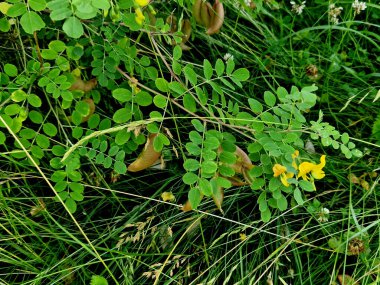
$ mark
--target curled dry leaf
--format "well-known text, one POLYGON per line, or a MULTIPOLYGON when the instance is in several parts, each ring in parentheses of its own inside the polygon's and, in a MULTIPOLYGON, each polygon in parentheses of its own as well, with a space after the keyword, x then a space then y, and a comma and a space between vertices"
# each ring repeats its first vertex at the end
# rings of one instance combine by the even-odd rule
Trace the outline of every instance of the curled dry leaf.
MULTIPOLYGON (((187 212, 193 210, 192 206, 191 205, 190 200, 187 200, 185 204, 186 205, 183 205, 181 209, 183 212, 187 212)), ((202 200, 204 195, 201 192, 200 200, 202 200)))
POLYGON ((243 181, 239 178, 237 177, 228 177, 227 179, 230 181, 233 186, 242 186, 249 185, 249 182, 243 181))
MULTIPOLYGON (((190 38, 192 31, 190 20, 186 19, 181 21, 181 31, 183 34, 182 38, 182 42, 180 44, 181 49, 184 50, 190 50, 191 48, 185 44, 190 38)), ((178 28, 177 22, 177 18, 173 15, 169 15, 166 19, 166 23, 170 25, 170 32, 173 33, 177 32, 178 28)), ((175 40, 172 40, 172 45, 176 45, 176 44, 175 40)))
POLYGON ((75 77, 75 82, 73 83, 69 89, 70 90, 80 90, 84 92, 88 92, 92 90, 97 84, 97 80, 96 78, 90 79, 92 80, 85 81, 78 77, 75 77))
POLYGON ((222 203, 224 199, 224 191, 222 187, 218 187, 214 192, 212 196, 213 199, 215 204, 222 214, 224 214, 223 210, 222 209, 222 203))
POLYGON ((343 285, 359 285, 359 283, 354 280, 350 275, 344 274, 346 275, 338 275, 338 279, 340 284, 343 285))
POLYGON ((146 169, 151 166, 158 160, 161 155, 161 152, 158 152, 154 150, 153 143, 154 139, 156 138, 158 134, 150 134, 145 145, 143 150, 136 160, 127 167, 128 171, 133 172, 137 172, 146 169))
POLYGON ((39 215, 42 211, 46 210, 46 206, 42 198, 39 198, 38 200, 39 204, 32 207, 30 211, 30 215, 34 217, 35 216, 39 215))
POLYGON ((348 176, 350 182, 354 184, 359 184, 360 182, 359 178, 354 174, 352 173, 351 172, 348 176))
POLYGON ((183 212, 187 212, 192 210, 192 208, 191 204, 189 200, 188 199, 184 205, 183 205, 181 209, 183 212))
POLYGON ((168 201, 172 202, 175 201, 175 196, 171 193, 173 192, 164 192, 161 195, 161 199, 162 197, 163 201, 167 202, 168 201))

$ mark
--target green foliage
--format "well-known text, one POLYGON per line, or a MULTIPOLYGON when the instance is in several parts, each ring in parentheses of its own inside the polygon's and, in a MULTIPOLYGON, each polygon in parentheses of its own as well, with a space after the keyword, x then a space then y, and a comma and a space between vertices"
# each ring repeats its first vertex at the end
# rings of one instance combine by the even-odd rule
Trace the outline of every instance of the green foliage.
POLYGON ((93 275, 91 279, 90 285, 108 285, 108 282, 104 277, 96 275, 93 275))
POLYGON ((138 3, 133 0, 8 0, 0 3, 0 59, 0 162, 2 166, 0 189, 0 199, 5 217, 0 221, 6 229, 4 255, 8 276, 4 277, 7 283, 86 283, 101 284, 116 283, 145 284, 154 276, 159 284, 167 277, 182 284, 228 283, 254 283, 268 277, 267 264, 279 263, 273 276, 281 276, 281 282, 319 284, 332 283, 345 260, 351 240, 361 241, 365 249, 354 267, 363 284, 374 284, 378 257, 375 243, 377 226, 378 149, 380 122, 377 107, 378 92, 379 40, 374 22, 380 17, 379 7, 372 3, 360 13, 353 9, 352 3, 340 3, 339 24, 331 23, 329 3, 306 3, 302 17, 290 3, 271 1, 222 1, 226 12, 225 21, 220 33, 210 36, 193 20, 191 8, 194 1, 150 1, 149 5, 140 7, 144 18, 142 25, 136 22, 138 3), (153 158, 143 170, 135 172, 128 167, 143 157, 148 148, 153 158), (181 29, 188 17, 193 31, 186 36, 181 29), (319 276, 326 268, 333 268, 327 281, 319 276), (198 209, 203 212, 177 213, 182 202, 184 210, 198 209), (283 256, 291 242, 293 255, 283 256), (313 272, 316 261, 324 266, 313 272), (170 193, 173 199, 164 199, 163 192, 170 193), (176 28, 168 16, 177 18, 176 28), (274 222, 279 223, 278 232, 273 231, 274 222), (360 177, 347 175, 359 171, 360 177), (251 259, 253 246, 257 258, 251 259), (367 142, 371 131, 373 144, 367 142), (331 250, 338 255, 331 259, 331 250))
POLYGON ((380 113, 376 118, 376 119, 373 124, 372 129, 372 134, 375 139, 376 139, 377 143, 379 143, 380 141, 380 113))

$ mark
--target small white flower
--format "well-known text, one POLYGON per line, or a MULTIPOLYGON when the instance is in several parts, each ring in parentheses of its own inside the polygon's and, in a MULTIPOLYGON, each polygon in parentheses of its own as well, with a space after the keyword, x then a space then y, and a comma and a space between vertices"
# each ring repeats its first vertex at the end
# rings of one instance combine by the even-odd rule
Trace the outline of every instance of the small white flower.
POLYGON ((326 208, 321 208, 318 214, 318 218, 317 220, 322 223, 328 222, 328 218, 329 216, 330 210, 326 208))
POLYGON ((318 219, 319 222, 323 223, 328 222, 328 218, 322 216, 321 215, 318 219))
POLYGON ((233 60, 234 59, 233 55, 229 54, 231 53, 226 53, 223 58, 225 61, 228 61, 229 59, 233 60))
POLYGON ((352 5, 352 7, 354 10, 354 15, 356 15, 360 14, 360 12, 365 10, 366 8, 366 3, 364 2, 360 2, 357 0, 355 0, 352 5))
POLYGON ((304 1, 300 4, 296 4, 294 1, 290 1, 290 3, 292 6, 292 10, 294 13, 299 15, 302 14, 303 11, 306 6, 306 1, 304 1))
POLYGON ((343 7, 335 7, 335 4, 330 4, 329 7, 329 11, 328 13, 329 17, 329 21, 334 24, 338 24, 339 23, 339 19, 338 17, 341 13, 343 9, 343 7))
POLYGON ((323 215, 328 215, 330 212, 330 210, 326 208, 322 208, 321 211, 321 213, 325 214, 323 215))
POLYGON ((250 6, 252 4, 252 0, 244 0, 244 3, 248 6, 250 6))

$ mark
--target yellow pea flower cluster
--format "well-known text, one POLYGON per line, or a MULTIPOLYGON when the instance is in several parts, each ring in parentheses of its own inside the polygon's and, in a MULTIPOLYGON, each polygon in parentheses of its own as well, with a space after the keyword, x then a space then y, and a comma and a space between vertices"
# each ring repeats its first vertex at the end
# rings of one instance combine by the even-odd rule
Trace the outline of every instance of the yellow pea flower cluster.
POLYGON ((149 4, 150 0, 135 0, 135 14, 136 14, 135 18, 136 22, 140 25, 142 25, 142 24, 145 19, 145 17, 142 12, 141 8, 147 6, 149 4))
MULTIPOLYGON (((301 176, 303 180, 309 181, 314 184, 314 179, 322 179, 325 175, 325 171, 324 173, 323 168, 326 163, 326 155, 322 155, 320 159, 320 163, 318 164, 313 163, 309 162, 303 162, 298 166, 296 161, 300 151, 296 150, 294 154, 292 154, 293 161, 292 164, 293 168, 298 171, 297 178, 298 180, 301 176)), ((274 164, 273 169, 274 177, 279 177, 283 185, 287 187, 290 185, 288 179, 295 177, 295 173, 287 171, 286 167, 280 164, 274 164)))

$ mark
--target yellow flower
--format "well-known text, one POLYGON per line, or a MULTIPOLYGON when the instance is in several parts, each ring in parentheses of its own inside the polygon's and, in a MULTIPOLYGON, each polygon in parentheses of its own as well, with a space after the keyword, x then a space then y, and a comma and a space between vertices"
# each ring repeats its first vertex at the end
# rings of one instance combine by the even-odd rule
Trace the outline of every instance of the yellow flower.
POLYGON ((136 22, 140 25, 142 25, 142 24, 145 19, 145 17, 142 12, 140 8, 136 8, 138 9, 135 9, 136 16, 135 18, 136 22))
POLYGON ((279 164, 275 164, 273 168, 274 176, 275 177, 277 177, 286 172, 287 168, 284 166, 279 164))
POLYGON ((326 155, 322 155, 320 159, 320 164, 317 164, 308 162, 304 162, 299 165, 299 169, 298 178, 301 177, 305 180, 314 179, 322 179, 325 175, 324 171, 321 169, 325 166, 326 162, 326 155), (311 173, 310 178, 306 175, 310 173, 311 173))
POLYGON ((290 185, 287 180, 288 178, 292 178, 294 175, 294 173, 288 172, 290 173, 286 173, 287 169, 285 166, 279 164, 275 164, 273 167, 274 177, 282 176, 280 178, 280 179, 283 185, 287 187, 290 185))
POLYGON ((141 7, 147 6, 149 4, 150 0, 135 0, 136 4, 140 6, 141 7))

